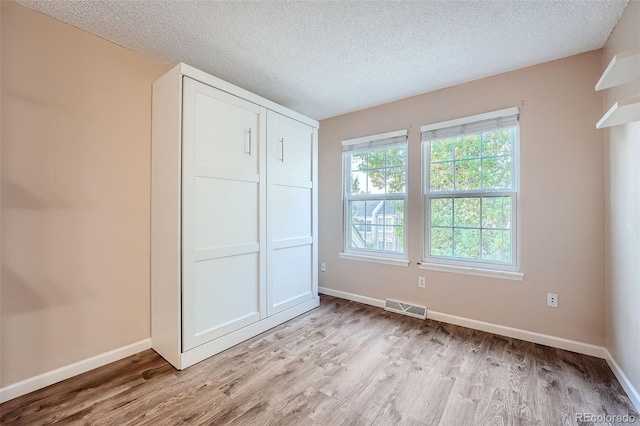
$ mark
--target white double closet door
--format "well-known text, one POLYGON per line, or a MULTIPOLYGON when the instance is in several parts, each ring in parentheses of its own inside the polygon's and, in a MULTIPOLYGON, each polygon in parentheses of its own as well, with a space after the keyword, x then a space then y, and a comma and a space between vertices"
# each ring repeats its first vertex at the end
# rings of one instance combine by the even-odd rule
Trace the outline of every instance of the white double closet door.
POLYGON ((184 76, 183 93, 182 185, 182 346, 183 352, 227 334, 312 298, 312 179, 313 131, 310 127, 235 96, 188 78, 184 76))

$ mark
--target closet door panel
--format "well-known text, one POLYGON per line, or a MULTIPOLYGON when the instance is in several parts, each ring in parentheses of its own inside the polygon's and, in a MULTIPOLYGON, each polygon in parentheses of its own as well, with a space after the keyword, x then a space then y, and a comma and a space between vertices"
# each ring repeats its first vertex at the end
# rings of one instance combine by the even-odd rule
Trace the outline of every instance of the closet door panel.
POLYGON ((259 206, 259 187, 257 183, 207 178, 196 178, 194 193, 194 214, 195 218, 194 231, 194 250, 200 250, 254 243, 258 243, 259 238, 258 210, 259 206))
POLYGON ((269 168, 269 176, 278 183, 284 183, 295 186, 311 188, 312 174, 312 129, 306 125, 273 112, 268 111, 268 146, 270 159, 269 168))
POLYGON ((306 188, 302 188, 278 185, 273 185, 271 196, 272 209, 271 213, 273 240, 277 241, 295 238, 307 237, 311 237, 311 190, 306 188))
POLYGON ((193 309, 194 335, 194 346, 223 335, 254 322, 259 319, 258 280, 259 272, 258 253, 253 253, 196 262, 194 278, 195 309, 193 309))
POLYGON ((290 247, 279 249, 274 251, 272 267, 273 269, 273 281, 278 284, 274 286, 272 298, 273 307, 277 312, 296 305, 311 298, 312 294, 311 253, 311 246, 307 244, 294 247, 290 247))
POLYGON ((185 77, 183 92, 182 200, 183 206, 182 229, 182 352, 188 350, 257 321, 265 314, 266 295, 263 289, 264 274, 262 265, 265 261, 260 252, 263 189, 261 189, 260 137, 261 109, 256 105, 185 77))
POLYGON ((269 110, 267 116, 268 183, 267 206, 267 314, 272 315, 313 298, 313 215, 313 203, 312 169, 314 133, 311 127, 269 110))
POLYGON ((192 94, 194 107, 195 166, 209 169, 214 173, 227 172, 237 176, 259 174, 258 138, 259 120, 259 106, 185 77, 185 90, 192 94))

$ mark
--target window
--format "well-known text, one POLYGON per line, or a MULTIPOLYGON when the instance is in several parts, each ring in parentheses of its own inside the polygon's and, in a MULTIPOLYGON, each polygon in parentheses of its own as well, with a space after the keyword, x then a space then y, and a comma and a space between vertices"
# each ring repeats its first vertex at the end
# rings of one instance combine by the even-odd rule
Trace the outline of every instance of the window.
POLYGON ((517 108, 508 109, 422 127, 423 155, 425 242, 423 261, 424 263, 507 271, 517 271, 517 229, 518 151, 519 141, 517 108))
POLYGON ((407 130, 394 132, 343 141, 344 219, 345 229, 344 254, 393 259, 406 259, 405 209, 407 200, 407 130))

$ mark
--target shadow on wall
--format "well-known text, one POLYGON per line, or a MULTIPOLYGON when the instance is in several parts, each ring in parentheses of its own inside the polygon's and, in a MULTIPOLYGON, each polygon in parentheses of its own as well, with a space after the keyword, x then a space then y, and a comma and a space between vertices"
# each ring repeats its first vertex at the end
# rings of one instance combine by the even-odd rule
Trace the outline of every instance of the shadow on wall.
POLYGON ((78 240, 78 230, 83 224, 73 219, 79 206, 62 195, 43 188, 39 189, 48 192, 46 196, 41 196, 3 176, 2 183, 3 236, 1 281, 2 285, 2 316, 6 316, 69 303, 73 300, 91 298, 94 292, 88 287, 78 287, 73 284, 84 279, 81 266, 77 263, 82 256, 82 246, 78 240))
MULTIPOLYGON (((3 176, 2 183, 2 256, 0 278, 0 302, 2 346, 2 386, 15 381, 15 366, 28 362, 37 372, 52 368, 41 360, 56 344, 55 340, 82 339, 88 331, 82 321, 77 320, 82 317, 80 300, 88 300, 96 297, 94 288, 78 284, 87 279, 79 262, 83 250, 79 242, 79 234, 73 230, 83 226, 74 217, 73 211, 78 207, 62 195, 51 190, 51 183, 39 186, 38 191, 47 195, 41 196, 3 176), (8 351, 11 345, 20 346, 20 352, 8 351), (61 330, 66 336, 60 335, 61 330)), ((11 167, 2 166, 5 170, 11 167)))

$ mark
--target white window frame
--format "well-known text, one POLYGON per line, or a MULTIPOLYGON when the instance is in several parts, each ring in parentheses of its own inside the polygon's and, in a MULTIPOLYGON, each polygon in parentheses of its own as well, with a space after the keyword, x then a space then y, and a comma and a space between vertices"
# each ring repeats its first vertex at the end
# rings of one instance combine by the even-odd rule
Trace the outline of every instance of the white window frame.
POLYGON ((422 169, 422 201, 423 253, 420 268, 425 269, 468 274, 515 280, 522 280, 524 275, 520 270, 520 223, 519 218, 520 192, 520 144, 519 111, 517 107, 505 109, 461 118, 427 125, 421 127, 421 132, 423 136, 421 157, 422 169), (464 129, 467 124, 471 126, 487 120, 497 120, 515 116, 517 119, 515 139, 512 146, 513 184, 512 190, 478 190, 429 192, 430 169, 431 139, 426 137, 424 133, 457 127, 464 129), (451 198, 475 196, 480 197, 488 195, 497 196, 509 196, 511 200, 511 264, 481 260, 467 260, 445 257, 430 256, 430 212, 430 200, 440 198, 451 198))
MULTIPOLYGON (((338 256, 344 259, 365 261, 400 266, 408 266, 407 221, 408 197, 408 129, 356 138, 342 141, 343 157, 342 189, 343 197, 343 250, 338 256), (402 254, 373 249, 360 249, 349 247, 349 237, 351 230, 349 201, 357 201, 378 200, 378 199, 387 201, 404 200, 404 214, 403 239, 404 245, 402 254), (407 159, 405 163, 405 192, 389 194, 365 194, 351 195, 351 165, 349 161, 350 154, 354 153, 370 151, 391 146, 391 145, 402 144, 407 148, 407 159)), ((375 247, 379 246, 376 241, 375 247)))

